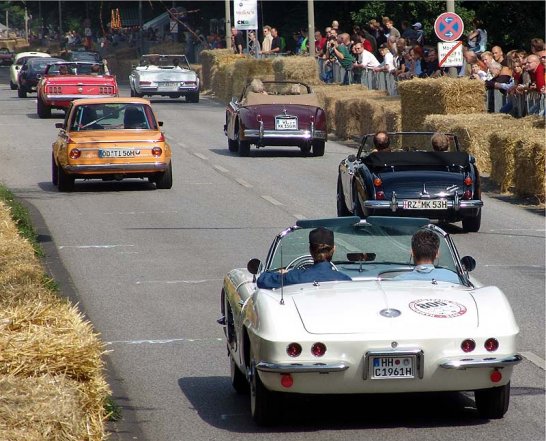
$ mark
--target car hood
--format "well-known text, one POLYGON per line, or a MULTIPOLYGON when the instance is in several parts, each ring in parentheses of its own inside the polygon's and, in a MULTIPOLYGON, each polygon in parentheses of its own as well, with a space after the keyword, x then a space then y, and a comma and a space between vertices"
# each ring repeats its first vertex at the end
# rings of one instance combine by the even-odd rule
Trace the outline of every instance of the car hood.
POLYGON ((134 143, 137 142, 141 143, 148 142, 163 142, 163 140, 160 132, 153 130, 121 130, 90 130, 78 132, 70 132, 70 138, 73 143, 87 143, 91 142, 95 143, 100 142, 116 144, 117 143, 121 144, 128 142, 134 143))
POLYGON ((386 195, 390 196, 391 192, 395 191, 397 196, 401 198, 408 197, 416 197, 416 194, 427 193, 432 196, 444 196, 452 194, 455 187, 457 187, 458 194, 462 194, 464 189, 464 174, 456 172, 448 172, 419 170, 417 171, 407 171, 389 172, 377 173, 382 181, 382 188, 386 195))
POLYGON ((363 282, 324 284, 303 289, 292 298, 305 329, 311 334, 344 334, 361 333, 378 334, 392 330, 409 331, 416 328, 422 330, 429 329, 431 333, 451 332, 460 329, 470 329, 478 327, 478 312, 473 296, 468 288, 443 282, 434 285, 430 282, 415 281, 395 282, 363 282))

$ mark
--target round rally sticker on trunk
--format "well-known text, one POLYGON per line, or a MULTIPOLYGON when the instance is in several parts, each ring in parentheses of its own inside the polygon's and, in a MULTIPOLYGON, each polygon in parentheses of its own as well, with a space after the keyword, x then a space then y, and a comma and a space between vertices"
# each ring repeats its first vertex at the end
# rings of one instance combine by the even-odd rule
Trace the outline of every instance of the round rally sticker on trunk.
POLYGON ((437 318, 451 318, 460 316, 465 314, 467 310, 465 306, 449 300, 435 299, 420 299, 411 302, 409 305, 410 309, 420 314, 437 318))

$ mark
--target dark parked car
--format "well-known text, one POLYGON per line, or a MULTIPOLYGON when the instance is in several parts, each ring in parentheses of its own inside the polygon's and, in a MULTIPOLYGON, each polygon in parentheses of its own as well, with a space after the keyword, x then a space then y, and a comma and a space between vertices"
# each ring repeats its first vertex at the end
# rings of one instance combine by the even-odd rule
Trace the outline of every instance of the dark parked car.
POLYGON ((308 85, 299 82, 289 81, 262 81, 255 79, 244 87, 239 98, 234 97, 227 107, 224 131, 228 138, 228 147, 231 152, 238 152, 240 156, 248 156, 252 143, 258 148, 266 146, 298 146, 305 155, 312 150, 313 156, 323 156, 327 137, 326 117, 325 112, 320 106, 317 96, 308 85))
POLYGON ((357 154, 350 155, 340 163, 339 168, 337 188, 337 216, 357 215, 363 218, 373 215, 423 217, 448 223, 461 221, 465 232, 476 232, 480 229, 482 207, 479 171, 476 166, 474 157, 460 150, 457 136, 450 134, 446 134, 449 140, 449 147, 447 151, 434 151, 431 145, 432 132, 401 132, 389 134, 391 141, 391 151, 375 151, 372 143, 373 135, 364 136, 357 154))
POLYGON ((93 62, 101 62, 102 58, 98 52, 90 51, 70 51, 66 57, 67 61, 78 62, 76 61, 93 62))
POLYGON ((4 65, 10 65, 13 63, 14 57, 14 52, 11 51, 7 48, 4 47, 0 48, 0 63, 4 65))
POLYGON ((22 66, 18 74, 18 98, 26 98, 28 93, 32 93, 36 92, 38 83, 44 74, 49 64, 65 61, 60 59, 48 57, 49 58, 36 57, 32 58, 28 58, 22 66))

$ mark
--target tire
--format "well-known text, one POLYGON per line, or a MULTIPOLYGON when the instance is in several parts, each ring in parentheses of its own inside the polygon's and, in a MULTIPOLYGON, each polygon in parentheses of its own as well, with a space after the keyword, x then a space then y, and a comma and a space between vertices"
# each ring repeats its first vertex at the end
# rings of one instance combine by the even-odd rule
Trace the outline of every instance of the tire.
POLYGON ((51 117, 51 108, 43 103, 43 101, 38 96, 37 103, 37 112, 38 116, 42 119, 51 117))
POLYGON ((228 147, 229 151, 234 153, 238 152, 239 147, 238 142, 237 140, 233 140, 228 137, 228 147))
POLYGON ((338 217, 349 216, 352 214, 351 213, 347 207, 345 201, 340 174, 338 174, 337 191, 337 215, 338 217))
POLYGON ((462 223, 463 229, 466 232, 478 232, 480 228, 481 224, 481 210, 480 208, 478 215, 475 217, 466 217, 462 219, 462 223))
POLYGON ((61 165, 57 167, 58 171, 58 176, 57 180, 58 190, 61 192, 70 192, 72 191, 74 187, 74 183, 75 179, 71 176, 64 172, 61 165))
POLYGON ((200 92, 194 92, 196 93, 191 93, 187 95, 186 96, 186 101, 192 103, 198 103, 200 98, 199 93, 200 92))
POLYGON ((19 87, 17 90, 18 96, 20 98, 27 98, 27 91, 23 87, 19 87))
POLYGON ((51 164, 52 168, 51 169, 52 177, 52 181, 53 185, 57 186, 58 184, 58 176, 59 170, 58 172, 58 167, 55 161, 54 155, 52 153, 51 164))
POLYGON ((132 87, 130 89, 130 95, 131 97, 135 97, 135 93, 132 87))
POLYGON ((312 146, 311 145, 307 143, 301 146, 300 145, 300 149, 303 155, 307 156, 310 154, 312 146))
POLYGON ((172 179, 172 163, 169 163, 169 165, 166 171, 159 174, 157 178, 155 180, 157 190, 158 189, 171 189, 172 187, 173 180, 172 179))
POLYGON ((273 425, 278 419, 279 413, 278 394, 270 391, 266 389, 259 377, 254 360, 252 360, 251 365, 250 393, 251 409, 251 415, 253 419, 258 425, 265 426, 273 425))
POLYGON ((231 382, 233 387, 238 394, 245 394, 249 393, 250 388, 245 375, 241 371, 237 365, 231 353, 229 354, 230 361, 230 366, 231 382))
POLYGON ((17 90, 18 86, 17 88, 17 84, 13 83, 10 79, 10 89, 13 90, 17 90))
POLYGON ((248 141, 243 141, 239 139, 238 142, 238 150, 239 156, 244 157, 248 157, 250 152, 250 142, 248 141))
POLYGON ((313 149, 312 147, 313 152, 313 156, 317 157, 322 156, 324 156, 325 148, 325 141, 320 140, 317 140, 313 141, 313 149))
POLYGON ((510 396, 510 381, 507 385, 503 386, 480 390, 475 390, 475 401, 478 412, 482 418, 489 419, 501 419, 507 411, 509 406, 510 396))

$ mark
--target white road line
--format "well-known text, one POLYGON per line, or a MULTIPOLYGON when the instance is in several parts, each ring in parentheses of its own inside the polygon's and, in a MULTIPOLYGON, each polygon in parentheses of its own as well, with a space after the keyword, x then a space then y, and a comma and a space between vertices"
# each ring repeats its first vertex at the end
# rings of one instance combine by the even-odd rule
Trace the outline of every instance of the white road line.
POLYGON ((84 245, 62 246, 62 245, 58 247, 61 249, 73 248, 80 249, 108 249, 122 247, 133 247, 136 245, 84 245))
POLYGON ((204 155, 200 153, 194 152, 193 153, 194 155, 199 158, 203 160, 208 160, 208 158, 204 155))
POLYGON ((187 284, 197 284, 211 282, 217 282, 223 280, 222 278, 216 278, 214 279, 209 279, 187 280, 148 280, 138 281, 137 280, 136 285, 148 284, 178 284, 182 283, 187 284))
POLYGON ((535 354, 531 352, 521 352, 520 354, 529 361, 537 366, 543 370, 546 370, 546 361, 535 354))
POLYGON ((253 186, 251 184, 240 178, 236 178, 235 181, 244 187, 248 188, 252 188, 253 186))
POLYGON ((188 147, 187 145, 181 142, 178 142, 177 145, 185 149, 189 148, 188 147))
POLYGON ((274 205, 279 206, 283 205, 283 204, 272 197, 267 195, 262 195, 261 197, 269 202, 274 205))
POLYGON ((496 232, 513 231, 530 231, 541 232, 545 232, 546 230, 544 229, 519 229, 513 228, 515 229, 492 229, 488 231, 492 232, 496 232))
POLYGON ((306 219, 306 217, 304 215, 300 214, 293 214, 293 215, 296 219, 301 220, 306 219))
POLYGON ((229 170, 219 165, 214 165, 213 167, 217 170, 223 173, 229 173, 229 170))
MULTIPOLYGON (((483 264, 479 266, 492 267, 510 268, 514 267, 515 268, 520 268, 524 265, 519 265, 499 264, 483 264)), ((544 265, 532 265, 528 264, 523 266, 526 268, 544 268, 544 265)))
POLYGON ((200 338, 195 339, 187 338, 180 338, 176 339, 167 339, 133 340, 129 340, 113 341, 105 342, 106 345, 123 344, 133 345, 148 344, 166 344, 184 342, 193 342, 222 341, 222 338, 204 338, 198 339, 200 338))

